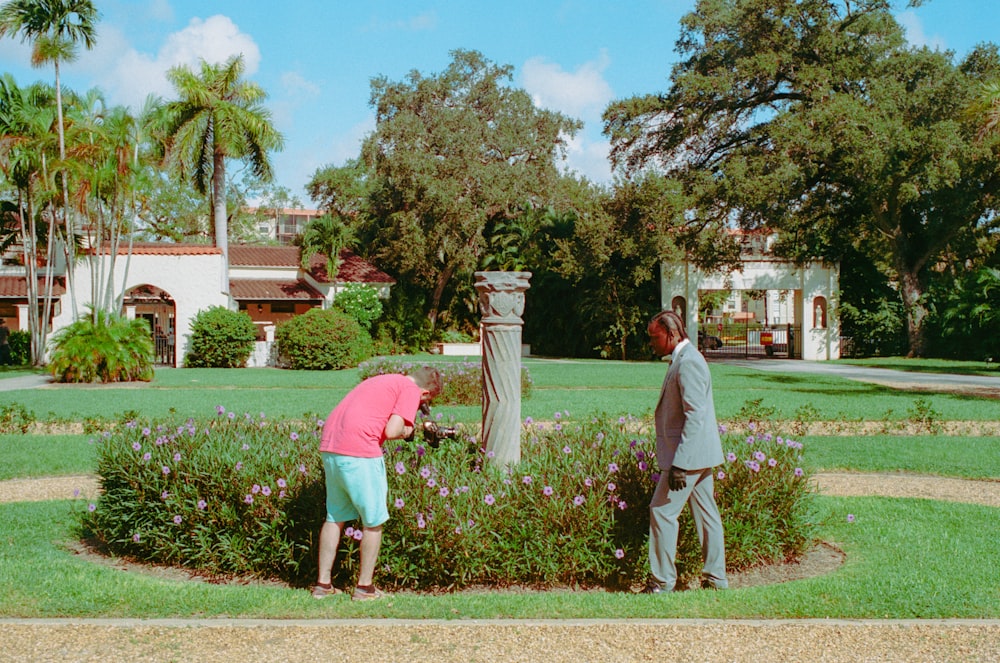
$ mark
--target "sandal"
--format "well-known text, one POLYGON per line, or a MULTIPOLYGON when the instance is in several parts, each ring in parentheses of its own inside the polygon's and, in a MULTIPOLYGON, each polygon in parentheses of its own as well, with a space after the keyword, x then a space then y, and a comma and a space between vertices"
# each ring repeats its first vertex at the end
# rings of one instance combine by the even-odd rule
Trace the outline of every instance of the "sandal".
POLYGON ((357 586, 354 591, 351 599, 357 601, 370 600, 375 600, 383 598, 384 594, 383 592, 372 585, 366 588, 361 586, 357 586))
POLYGON ((342 594, 342 590, 331 585, 324 587, 323 585, 316 583, 312 590, 312 596, 317 599, 322 599, 328 596, 342 594))

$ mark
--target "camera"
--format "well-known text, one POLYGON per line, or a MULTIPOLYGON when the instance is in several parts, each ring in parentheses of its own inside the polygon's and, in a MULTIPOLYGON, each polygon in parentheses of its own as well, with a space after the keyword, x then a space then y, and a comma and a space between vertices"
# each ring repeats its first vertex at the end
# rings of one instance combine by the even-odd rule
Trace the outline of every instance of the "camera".
POLYGON ((419 411, 422 419, 423 440, 432 448, 438 448, 439 444, 442 439, 453 439, 457 437, 458 433, 457 429, 452 426, 442 426, 432 420, 429 405, 425 403, 421 403, 419 411))

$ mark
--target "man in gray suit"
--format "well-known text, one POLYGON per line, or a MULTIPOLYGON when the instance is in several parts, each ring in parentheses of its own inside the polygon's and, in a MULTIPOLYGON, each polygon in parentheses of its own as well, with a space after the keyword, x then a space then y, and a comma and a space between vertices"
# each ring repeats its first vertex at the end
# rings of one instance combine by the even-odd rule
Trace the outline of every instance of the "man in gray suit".
POLYGON ((650 506, 649 554, 652 579, 644 592, 654 594, 673 591, 677 577, 675 562, 678 536, 678 519, 685 503, 690 504, 692 517, 702 547, 704 586, 719 589, 728 588, 725 569, 725 553, 722 522, 714 496, 713 467, 722 463, 724 459, 714 405, 710 373, 705 359, 689 339, 682 320, 675 312, 667 310, 654 316, 647 327, 651 347, 658 356, 672 356, 655 412, 656 452, 660 476, 650 506))

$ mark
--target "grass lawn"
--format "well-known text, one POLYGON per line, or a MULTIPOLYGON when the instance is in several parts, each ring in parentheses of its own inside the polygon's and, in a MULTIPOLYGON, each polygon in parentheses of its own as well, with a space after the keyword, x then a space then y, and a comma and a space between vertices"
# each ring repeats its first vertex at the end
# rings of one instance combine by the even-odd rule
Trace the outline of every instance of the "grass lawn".
MULTIPOLYGON (((86 507, 82 501, 0 504, 0 617, 216 617, 301 618, 358 617, 428 618, 660 618, 664 616, 694 618, 1000 618, 1000 552, 995 545, 997 509, 917 499, 819 496, 814 504, 820 539, 838 544, 847 554, 847 564, 826 576, 724 592, 680 592, 667 598, 598 591, 512 592, 496 591, 434 596, 401 593, 384 602, 355 604, 347 600, 314 601, 305 590, 269 585, 219 585, 178 580, 172 575, 127 572, 93 562, 72 552, 74 511, 86 507)), ((238 412, 263 412, 275 417, 327 412, 357 381, 357 371, 318 373, 254 369, 227 371, 178 369, 159 371, 154 382, 144 386, 62 387, 4 393, 2 403, 21 403, 40 418, 114 417, 131 410, 155 417, 213 416, 216 404, 238 412)), ((756 399, 785 419, 811 418, 862 420, 906 419, 916 400, 922 399, 944 420, 1000 420, 1000 403, 987 399, 910 393, 828 377, 770 374, 712 364, 719 417, 735 419, 740 409, 756 399)), ((1000 438, 877 435, 862 437, 803 437, 805 460, 811 470, 898 471, 997 481, 1000 477, 1000 438)), ((544 420, 557 411, 645 414, 652 410, 666 366, 658 363, 528 359, 525 363, 534 381, 533 396, 522 404, 522 414, 544 420)), ((93 472, 94 448, 89 435, 7 435, 0 435, 0 479, 93 472)), ((463 421, 477 421, 479 408, 443 406, 438 409, 463 421)))

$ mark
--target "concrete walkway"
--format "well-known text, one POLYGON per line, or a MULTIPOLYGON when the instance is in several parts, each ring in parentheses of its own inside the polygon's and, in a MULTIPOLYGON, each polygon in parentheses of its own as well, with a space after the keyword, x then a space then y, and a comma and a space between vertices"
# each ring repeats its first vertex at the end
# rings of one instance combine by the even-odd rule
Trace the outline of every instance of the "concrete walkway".
POLYGON ((53 383, 53 378, 48 375, 29 374, 12 377, 4 377, 0 374, 0 391, 11 391, 37 388, 49 384, 53 383))

